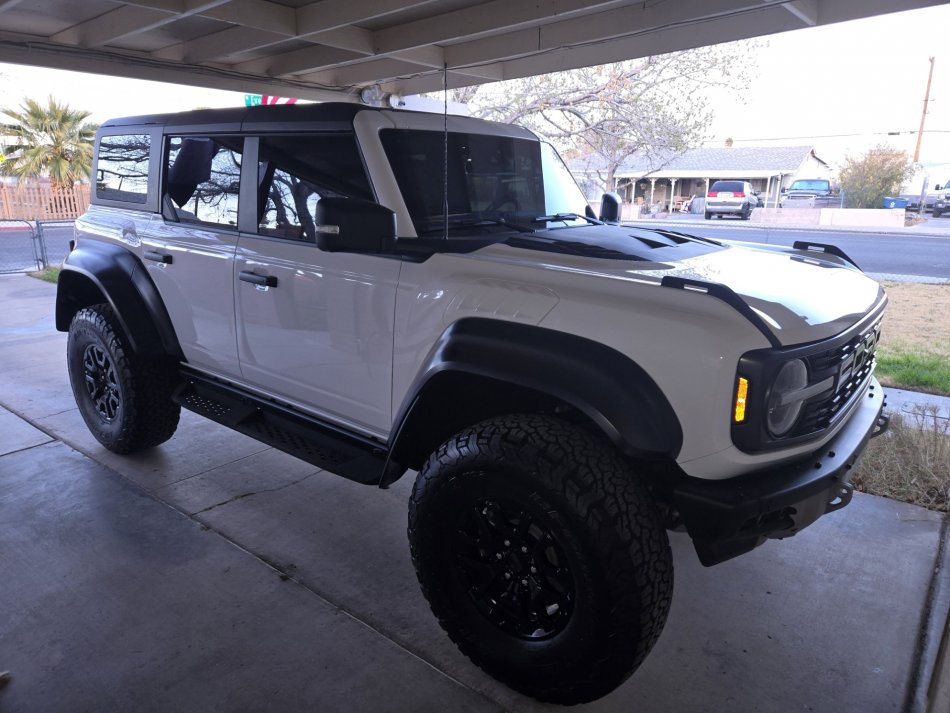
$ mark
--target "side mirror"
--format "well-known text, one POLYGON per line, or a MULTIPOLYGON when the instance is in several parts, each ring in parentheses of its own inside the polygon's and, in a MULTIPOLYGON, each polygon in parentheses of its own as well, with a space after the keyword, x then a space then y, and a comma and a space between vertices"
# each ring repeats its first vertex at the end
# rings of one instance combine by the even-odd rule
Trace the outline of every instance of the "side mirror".
POLYGON ((599 219, 606 223, 619 223, 621 199, 618 193, 603 193, 599 219))
POLYGON ((938 184, 938 185, 934 186, 936 191, 942 190, 947 186, 942 186, 938 184))
POLYGON ((329 197, 320 199, 317 203, 315 214, 318 249, 329 252, 378 253, 393 252, 396 240, 396 223, 394 211, 371 201, 355 198, 329 197))
POLYGON ((782 193, 786 193, 787 192, 787 188, 786 187, 782 187, 781 190, 782 193))

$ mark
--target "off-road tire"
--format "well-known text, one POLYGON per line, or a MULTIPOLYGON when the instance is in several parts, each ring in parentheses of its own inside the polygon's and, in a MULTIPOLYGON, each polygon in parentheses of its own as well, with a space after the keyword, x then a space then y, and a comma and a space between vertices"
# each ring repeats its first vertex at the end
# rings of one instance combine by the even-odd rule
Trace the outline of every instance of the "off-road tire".
POLYGON ((410 501, 408 530, 412 559, 423 592, 439 622, 463 653, 486 672, 513 688, 542 701, 573 704, 594 700, 612 691, 634 672, 659 638, 668 614, 673 588, 672 560, 666 533, 649 494, 625 460, 606 441, 558 419, 542 415, 513 415, 490 419, 462 431, 441 445, 419 472, 410 501), (545 605, 543 618, 531 619, 530 607, 559 597, 561 603, 545 605), (539 622, 534 632, 513 631, 528 618, 528 630, 539 622), (551 593, 554 578, 569 585, 551 593), (491 552, 493 541, 504 551, 491 552), (474 531, 478 545, 470 545, 474 531))
POLYGON ((72 389, 80 412, 93 436, 107 449, 120 454, 128 454, 156 446, 166 441, 175 433, 180 418, 180 406, 170 398, 177 384, 173 361, 167 359, 142 357, 134 352, 112 308, 106 304, 98 304, 78 310, 70 325, 67 348, 67 365, 72 389))

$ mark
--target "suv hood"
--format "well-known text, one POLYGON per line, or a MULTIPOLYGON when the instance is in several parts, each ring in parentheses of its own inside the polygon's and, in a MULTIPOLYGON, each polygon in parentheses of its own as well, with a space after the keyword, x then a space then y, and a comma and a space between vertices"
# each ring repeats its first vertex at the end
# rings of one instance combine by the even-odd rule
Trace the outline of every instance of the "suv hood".
MULTIPOLYGON (((667 275, 727 286, 759 315, 782 345, 795 345, 826 339, 841 333, 877 307, 885 296, 881 287, 844 259, 830 254, 784 247, 710 240, 663 230, 648 230, 623 226, 591 226, 537 231, 533 234, 515 236, 505 241, 505 245, 518 251, 502 249, 492 257, 539 262, 536 251, 545 251, 544 268, 639 282, 659 282, 667 275)), ((696 299, 712 299, 709 295, 697 292, 696 299)))

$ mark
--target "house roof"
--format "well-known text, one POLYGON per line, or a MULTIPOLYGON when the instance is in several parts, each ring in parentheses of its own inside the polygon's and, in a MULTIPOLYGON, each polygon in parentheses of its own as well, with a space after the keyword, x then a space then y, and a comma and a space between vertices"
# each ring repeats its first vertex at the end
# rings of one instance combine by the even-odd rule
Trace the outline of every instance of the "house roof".
MULTIPOLYGON (((714 177, 761 178, 797 172, 808 157, 812 156, 827 167, 826 162, 818 158, 811 146, 786 146, 782 147, 715 147, 690 149, 680 154, 636 154, 627 159, 616 172, 616 178, 710 178, 714 177)), ((570 162, 572 170, 583 173, 603 170, 602 161, 585 157, 570 162)))

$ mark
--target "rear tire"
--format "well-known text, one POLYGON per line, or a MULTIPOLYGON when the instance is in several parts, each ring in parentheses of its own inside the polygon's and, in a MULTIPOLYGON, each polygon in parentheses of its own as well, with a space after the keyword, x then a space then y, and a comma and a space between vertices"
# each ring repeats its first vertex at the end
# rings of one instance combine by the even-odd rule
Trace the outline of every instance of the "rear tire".
POLYGON ((709 211, 705 211, 704 214, 704 219, 708 220, 711 218, 711 214, 709 211))
POLYGON ((93 436, 106 448, 116 453, 127 454, 159 445, 173 436, 179 422, 180 408, 171 397, 177 382, 174 363, 167 359, 141 357, 134 352, 112 308, 104 303, 80 309, 74 317, 70 326, 67 347, 67 364, 73 393, 80 412, 93 436))
POLYGON ((410 502, 408 531, 412 558, 422 590, 439 622, 463 653, 486 672, 513 688, 543 701, 570 704, 591 701, 612 691, 634 672, 657 641, 668 615, 673 585, 672 561, 667 536, 649 493, 611 445, 568 423, 543 415, 515 415, 492 419, 465 429, 438 448, 419 472, 410 502))

